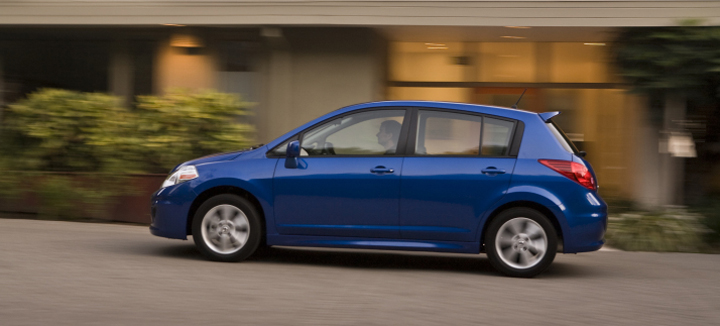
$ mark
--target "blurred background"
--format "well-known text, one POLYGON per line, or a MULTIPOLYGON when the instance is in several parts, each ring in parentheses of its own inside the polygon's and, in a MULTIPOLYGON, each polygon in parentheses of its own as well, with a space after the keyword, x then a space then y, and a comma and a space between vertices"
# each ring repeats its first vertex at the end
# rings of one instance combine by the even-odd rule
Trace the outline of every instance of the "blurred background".
POLYGON ((717 194, 720 190, 720 28, 720 3, 709 1, 390 1, 179 1, 106 1, 82 2, 60 0, 39 4, 30 1, 0 2, 0 118, 2 157, 5 184, 0 191, 0 210, 55 216, 80 216, 147 223, 147 199, 174 165, 193 157, 265 143, 318 116, 354 103, 384 100, 425 100, 463 102, 510 107, 527 88, 518 108, 534 112, 561 111, 556 121, 587 156, 598 176, 601 195, 611 203, 611 209, 648 211, 669 205, 685 205, 717 215, 717 194), (83 197, 87 205, 67 204, 83 197), (106 184, 101 191, 91 185, 106 184))

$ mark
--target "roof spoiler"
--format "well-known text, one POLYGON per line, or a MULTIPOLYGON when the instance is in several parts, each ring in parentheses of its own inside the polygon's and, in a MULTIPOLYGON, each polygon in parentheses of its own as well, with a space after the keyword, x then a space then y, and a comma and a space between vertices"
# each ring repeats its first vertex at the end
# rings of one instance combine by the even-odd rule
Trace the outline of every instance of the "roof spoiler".
POLYGON ((539 115, 542 120, 547 123, 548 122, 554 117, 560 114, 562 112, 556 111, 552 112, 550 112, 540 113, 539 115))

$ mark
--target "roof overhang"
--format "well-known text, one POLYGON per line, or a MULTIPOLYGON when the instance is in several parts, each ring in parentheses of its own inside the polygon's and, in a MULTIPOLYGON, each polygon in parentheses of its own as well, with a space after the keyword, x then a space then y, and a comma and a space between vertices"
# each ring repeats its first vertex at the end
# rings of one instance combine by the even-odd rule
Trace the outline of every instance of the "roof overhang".
POLYGON ((277 25, 301 25, 318 26, 327 25, 350 26, 503 26, 570 27, 670 26, 684 19, 700 19, 711 25, 720 25, 720 1, 658 1, 638 0, 616 1, 580 0, 567 1, 533 0, 453 0, 449 1, 415 0, 382 1, 378 0, 346 0, 324 1, 292 0, 43 0, 11 0, 0 2, 0 25, 152 25, 163 24, 244 26, 277 25))

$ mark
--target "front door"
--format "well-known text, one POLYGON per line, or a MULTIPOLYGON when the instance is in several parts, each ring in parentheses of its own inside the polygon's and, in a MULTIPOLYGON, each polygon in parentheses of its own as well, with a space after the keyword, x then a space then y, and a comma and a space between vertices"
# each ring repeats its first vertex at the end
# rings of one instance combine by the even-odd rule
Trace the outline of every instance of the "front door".
POLYGON ((403 158, 396 153, 405 115, 405 109, 386 109, 349 114, 312 128, 300 134, 301 154, 297 168, 286 168, 282 158, 277 164, 274 179, 275 207, 275 223, 280 234, 394 238, 399 238, 399 195, 403 158))

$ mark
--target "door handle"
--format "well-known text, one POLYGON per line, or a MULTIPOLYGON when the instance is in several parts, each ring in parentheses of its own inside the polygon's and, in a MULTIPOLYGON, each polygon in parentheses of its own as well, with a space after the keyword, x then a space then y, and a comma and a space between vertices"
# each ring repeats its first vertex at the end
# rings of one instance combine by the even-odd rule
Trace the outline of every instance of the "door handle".
POLYGON ((484 174, 491 175, 501 174, 505 174, 505 170, 499 170, 495 167, 491 167, 488 167, 480 171, 484 174))
POLYGON ((394 169, 390 168, 386 168, 385 166, 376 166, 370 170, 370 172, 378 174, 390 173, 394 173, 394 169))

